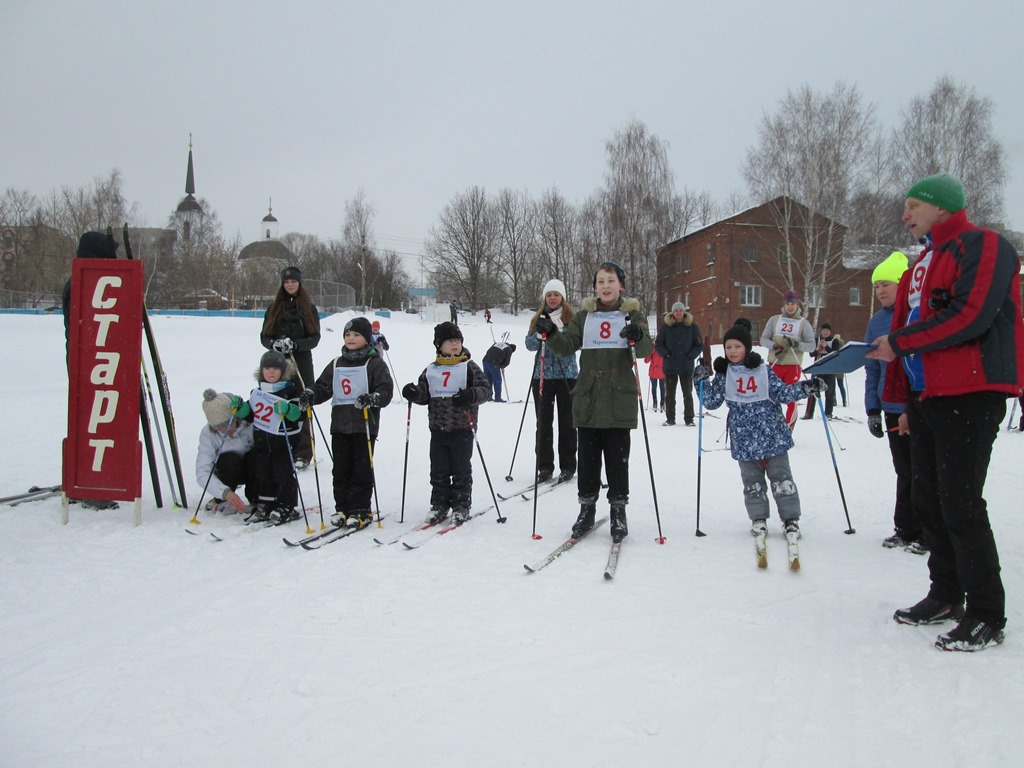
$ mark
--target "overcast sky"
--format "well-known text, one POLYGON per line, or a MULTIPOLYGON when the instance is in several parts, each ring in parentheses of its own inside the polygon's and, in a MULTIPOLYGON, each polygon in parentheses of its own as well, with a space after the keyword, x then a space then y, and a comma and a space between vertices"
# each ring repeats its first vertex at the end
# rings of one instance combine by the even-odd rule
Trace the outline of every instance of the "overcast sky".
POLYGON ((602 184, 606 143, 634 117, 668 144, 678 189, 708 190, 718 201, 745 189, 739 168, 747 149, 757 143, 757 123, 791 90, 804 84, 828 92, 839 79, 856 86, 887 126, 895 126, 910 98, 926 95, 945 73, 994 101, 994 130, 1007 152, 1010 180, 1005 192, 1006 222, 1024 230, 1024 93, 1021 0, 901 2, 886 0, 834 3, 807 0, 671 2, 580 0, 289 2, 202 2, 3 0, 4 119, 0 134, 0 184, 43 195, 64 185, 80 186, 120 168, 128 201, 138 204, 142 224, 161 227, 183 196, 189 133, 193 135, 197 193, 217 211, 227 236, 255 240, 270 197, 283 234, 294 230, 326 238, 339 237, 345 203, 361 188, 374 207, 378 246, 416 255, 444 204, 471 186, 525 190, 535 197, 555 186, 572 202, 581 202, 602 184))

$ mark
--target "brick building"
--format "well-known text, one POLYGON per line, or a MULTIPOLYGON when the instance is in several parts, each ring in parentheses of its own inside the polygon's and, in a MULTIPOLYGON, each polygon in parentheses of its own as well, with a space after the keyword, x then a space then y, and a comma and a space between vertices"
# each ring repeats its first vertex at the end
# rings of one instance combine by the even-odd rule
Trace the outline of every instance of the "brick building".
POLYGON ((812 221, 813 230, 807 231, 808 209, 784 196, 735 214, 663 246, 657 253, 658 283, 658 323, 676 300, 687 305, 703 332, 717 342, 738 316, 751 320, 755 344, 769 318, 780 311, 784 292, 793 286, 803 299, 805 317, 817 326, 826 321, 845 339, 861 341, 874 305, 870 277, 872 268, 891 252, 892 248, 849 250, 844 245, 845 228, 818 215, 812 221), (824 291, 804 285, 807 242, 820 253, 814 264, 821 264, 828 254, 829 269, 824 291), (789 286, 786 276, 787 259, 791 259, 795 285, 789 286), (779 222, 788 221, 788 244, 785 227, 779 222))

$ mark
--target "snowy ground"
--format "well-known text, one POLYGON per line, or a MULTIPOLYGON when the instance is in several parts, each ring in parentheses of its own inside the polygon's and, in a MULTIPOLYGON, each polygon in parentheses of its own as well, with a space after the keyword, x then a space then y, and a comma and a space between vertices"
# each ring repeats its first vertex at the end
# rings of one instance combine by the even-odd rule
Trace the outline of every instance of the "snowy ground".
MULTIPOLYGON (((646 412, 664 545, 654 542, 659 533, 641 429, 633 433, 630 530, 614 582, 602 579, 608 540, 607 526, 546 570, 530 576, 522 569, 561 542, 577 512, 574 487, 541 497, 535 541, 531 502, 502 502, 508 524, 496 526, 493 512, 415 551, 375 546, 368 531, 317 552, 286 548, 281 535, 301 536, 304 525, 245 532, 222 543, 184 534, 191 511, 155 508, 147 478, 142 527, 132 528, 129 504, 118 511, 71 510, 71 525, 61 528, 58 498, 0 511, 0 766, 274 766, 278 765, 467 766, 615 765, 764 766, 1013 765, 1024 690, 1022 523, 1019 510, 1021 434, 1003 431, 996 444, 987 489, 1007 589, 1009 623, 1005 645, 976 655, 939 653, 931 644, 939 629, 896 626, 891 613, 922 598, 927 590, 925 559, 879 546, 890 529, 894 481, 887 449, 860 423, 835 423, 836 458, 856 534, 850 536, 821 420, 800 423, 792 460, 803 503, 802 571, 788 572, 777 520, 770 521, 770 568, 757 570, 735 463, 723 449, 723 419, 704 419, 701 538, 694 536, 698 429, 662 427, 663 415, 646 412)), ((60 480, 60 441, 67 421, 61 318, 0 315, 0 328, 12 363, 0 388, 7 405, 0 496, 60 480)), ((260 354, 257 319, 155 317, 153 323, 168 374, 192 508, 200 499, 193 468, 204 387, 248 393, 260 354)), ((422 519, 428 490, 426 409, 413 409, 404 526, 399 525, 407 406, 398 400, 385 410, 377 453, 379 498, 390 534, 422 519)), ((483 405, 479 438, 491 480, 500 491, 528 482, 533 472, 531 408, 512 471, 516 483, 506 483, 524 405, 483 405)), ((413 379, 432 357, 431 325, 410 314, 382 320, 399 386, 413 379)), ((528 319, 497 315, 493 327, 472 316, 462 319, 467 345, 478 359, 505 329, 520 345, 528 319)), ((346 315, 328 318, 315 359, 318 372, 339 348, 346 315)), ((521 348, 507 374, 513 400, 524 398, 533 356, 521 348)), ((851 406, 836 413, 863 419, 863 378, 854 374, 851 406)), ((491 503, 484 471, 476 460, 474 497, 478 509, 491 503)), ((239 520, 207 516, 201 530, 231 531, 239 520)), ((330 460, 318 467, 325 508, 330 508, 330 460)), ((301 475, 307 505, 317 495, 314 473, 301 475)), ((325 428, 331 411, 325 404, 316 409, 325 428)))

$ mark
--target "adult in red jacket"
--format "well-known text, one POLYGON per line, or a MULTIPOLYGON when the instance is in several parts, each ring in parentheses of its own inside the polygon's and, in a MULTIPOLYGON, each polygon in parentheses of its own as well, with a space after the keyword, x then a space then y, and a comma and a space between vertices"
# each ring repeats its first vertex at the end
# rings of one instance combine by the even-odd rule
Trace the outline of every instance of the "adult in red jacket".
POLYGON ((907 413, 900 417, 900 432, 909 432, 913 478, 912 503, 920 519, 930 551, 928 564, 931 584, 928 596, 916 605, 894 612, 896 622, 916 625, 958 620, 958 626, 937 638, 936 645, 944 650, 975 651, 1002 642, 1005 620, 1005 599, 997 550, 983 493, 992 446, 1006 411, 1006 397, 1021 395, 1024 378, 1024 323, 1021 316, 1019 278, 1020 258, 1011 245, 996 232, 975 226, 967 219, 963 186, 947 173, 924 178, 908 190, 903 220, 915 237, 924 241, 926 248, 900 280, 891 333, 878 338, 871 357, 888 361, 883 398, 887 401, 906 403, 907 413))

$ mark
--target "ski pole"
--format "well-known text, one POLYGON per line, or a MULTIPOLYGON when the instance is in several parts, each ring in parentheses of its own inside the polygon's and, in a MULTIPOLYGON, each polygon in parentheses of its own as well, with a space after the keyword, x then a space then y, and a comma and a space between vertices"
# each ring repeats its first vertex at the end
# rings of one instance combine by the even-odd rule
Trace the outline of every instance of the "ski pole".
MULTIPOLYGON (((308 429, 315 481, 321 526, 320 530, 326 530, 324 517, 315 446, 315 435, 311 417, 315 418, 315 413, 309 401, 305 409, 306 420, 303 425, 303 430, 308 429)), ((293 350, 288 350, 287 356, 295 366, 304 397, 307 390, 307 386, 297 362, 294 357, 293 350)), ((321 427, 321 433, 326 444, 326 438, 321 427)), ((305 505, 303 504, 304 516, 305 514, 305 505)), ((296 480, 298 484, 298 474, 296 480)))
POLYGON ((477 435, 477 430, 470 411, 467 410, 467 416, 477 450, 494 503, 498 517, 496 522, 501 523, 505 523, 507 519, 501 515, 499 504, 494 488, 491 482, 482 451, 477 435))
POLYGON ((702 435, 704 414, 703 411, 703 398, 704 394, 705 380, 701 379, 698 388, 698 404, 699 408, 698 419, 698 451, 697 474, 696 497, 696 528, 695 535, 699 538, 707 535, 700 529, 701 495, 702 457, 703 450, 702 445, 702 435))
POLYGON ((856 532, 851 523, 847 504, 841 480, 835 453, 832 443, 832 438, 824 408, 823 398, 818 398, 818 403, 822 420, 824 425, 827 440, 841 498, 847 522, 848 529, 843 532, 849 535, 856 532))
MULTIPOLYGON (((539 349, 540 369, 538 392, 535 398, 535 413, 537 423, 535 429, 535 472, 533 492, 533 527, 531 538, 537 541, 543 537, 536 532, 537 522, 538 490, 539 481, 540 421, 544 398, 544 375, 545 371, 544 354, 545 339, 542 335, 539 349)), ((532 391, 532 381, 530 387, 532 391)))
POLYGON ((392 377, 393 381, 399 381, 396 375, 387 350, 386 348, 384 351, 384 357, 391 372, 392 377))
POLYGON ((532 392, 532 387, 529 387, 526 398, 525 397, 524 407, 519 428, 511 462, 510 463, 509 473, 505 479, 509 482, 513 481, 512 470, 517 453, 526 414, 532 392))
POLYGON ((303 518, 306 524, 306 531, 307 535, 315 534, 309 523, 297 469, 295 463, 289 434, 287 432, 287 426, 285 418, 282 413, 282 423, 285 428, 284 439, 296 484, 300 504, 302 508, 303 518))
POLYGON ((1006 428, 1007 432, 1011 430, 1014 419, 1015 414, 1018 403, 1018 399, 1014 398, 1006 428))
POLYGON ((405 452, 403 466, 403 478, 400 523, 404 523, 404 515, 405 499, 407 483, 407 474, 409 450, 412 404, 410 400, 408 404, 406 437, 405 444, 405 452))
POLYGON ((367 445, 370 467, 374 500, 377 513, 377 524, 378 528, 382 528, 381 517, 379 505, 379 499, 376 486, 372 440, 369 428, 369 419, 368 408, 364 407, 362 410, 367 441, 367 445))
POLYGON ((143 380, 145 388, 154 417, 154 423, 166 473, 167 473, 170 488, 173 501, 176 507, 180 508, 180 503, 174 485, 174 480, 168 460, 166 450, 164 446, 163 436, 159 420, 155 418, 156 410, 156 406, 151 389, 149 376, 144 356, 140 354, 143 380))
POLYGON ((640 380, 635 345, 631 340, 629 346, 631 354, 640 414, 643 431, 652 489, 652 493, 659 535, 656 539, 657 543, 664 544, 666 539, 662 532, 660 518, 660 514, 655 483, 652 458, 643 402, 643 395, 640 380))
POLYGON ((312 428, 311 418, 314 414, 311 403, 306 410, 306 425, 310 432, 310 438, 311 450, 317 494, 318 505, 321 525, 319 530, 325 530, 326 528, 323 509, 321 491, 318 472, 318 464, 316 452, 315 434, 312 428))
MULTIPOLYGON (((162 509, 163 504, 161 487, 159 479, 149 415, 143 390, 144 385, 140 373, 140 418, 150 474, 157 508, 162 509)), ((156 418, 155 408, 152 415, 156 418)))
POLYGON ((189 523, 197 525, 202 524, 198 519, 198 513, 215 470, 217 462, 221 454, 232 426, 235 420, 236 414, 234 410, 232 410, 228 425, 222 438, 206 481, 203 488, 200 498, 193 516, 189 523))

